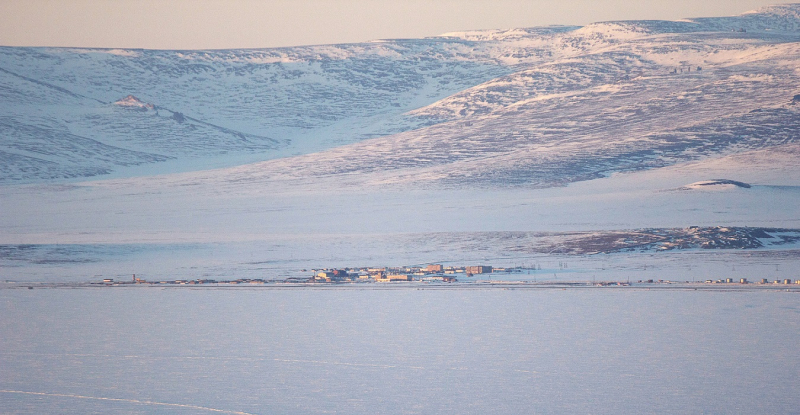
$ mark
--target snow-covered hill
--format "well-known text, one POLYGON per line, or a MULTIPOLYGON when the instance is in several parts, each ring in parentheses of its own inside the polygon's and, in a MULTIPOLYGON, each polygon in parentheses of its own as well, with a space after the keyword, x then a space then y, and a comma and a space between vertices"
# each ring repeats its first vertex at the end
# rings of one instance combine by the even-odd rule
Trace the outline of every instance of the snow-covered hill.
POLYGON ((0 122, 1 146, 4 169, 0 182, 12 182, 99 175, 125 166, 174 159, 194 161, 192 168, 175 161, 173 171, 238 164, 242 160, 257 161, 298 153, 305 153, 413 128, 420 122, 407 119, 403 113, 510 71, 487 56, 468 55, 472 42, 434 39, 264 50, 170 51, 27 48, 0 48, 0 104, 4 109, 0 122), (145 106, 118 105, 129 95, 142 102, 145 106), (78 150, 86 140, 98 143, 93 151, 78 150), (102 145, 114 147, 116 152, 127 156, 114 159, 102 145), (82 163, 76 163, 71 157, 82 151, 82 163), (36 143, 37 151, 27 149, 25 142, 36 143))
POLYGON ((435 38, 259 50, 177 51, 28 48, 0 48, 0 133, 1 181, 7 183, 99 176, 113 172, 118 176, 145 175, 230 166, 297 155, 307 156, 253 166, 254 173, 271 177, 382 172, 363 179, 369 183, 430 182, 448 185, 551 185, 599 177, 611 172, 654 167, 793 140, 797 112, 790 103, 797 89, 800 28, 799 5, 777 5, 733 17, 659 21, 604 22, 581 27, 556 27, 451 33, 435 38), (118 105, 130 95, 142 105, 118 105))
MULTIPOLYGON (((483 252, 505 255, 492 239, 475 237, 481 232, 618 232, 625 229, 708 227, 800 228, 800 5, 780 5, 732 17, 658 21, 603 22, 581 27, 554 27, 450 33, 434 38, 261 50, 178 51, 0 48, 0 243, 13 253, 30 245, 73 244, 76 252, 97 252, 112 269, 123 256, 132 268, 144 266, 123 247, 147 245, 146 251, 169 250, 146 266, 214 275, 245 268, 256 274, 264 261, 302 267, 362 263, 375 258, 480 258, 483 252), (210 252, 228 252, 231 263, 216 263, 210 252), (167 253, 189 245, 179 261, 167 253), (196 263, 215 264, 196 271, 196 263), (285 259, 303 251, 303 259, 285 259)), ((798 255, 794 245, 769 253, 792 267, 798 255)), ((542 254, 526 242, 514 255, 542 254)), ((32 276, 41 270, 11 261, 32 276)), ((94 272, 75 264, 71 276, 94 272)))

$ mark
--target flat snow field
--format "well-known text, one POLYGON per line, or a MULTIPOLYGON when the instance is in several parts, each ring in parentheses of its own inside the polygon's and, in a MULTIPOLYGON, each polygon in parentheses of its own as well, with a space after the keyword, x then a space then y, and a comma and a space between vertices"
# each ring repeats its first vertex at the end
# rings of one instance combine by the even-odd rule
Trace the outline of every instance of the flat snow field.
POLYGON ((318 413, 385 414, 680 413, 792 413, 800 402, 793 388, 800 362, 793 348, 800 342, 798 294, 779 291, 565 290, 314 290, 207 289, 137 287, 98 289, 0 289, 0 408, 11 414, 62 413, 157 413, 314 414, 318 413))

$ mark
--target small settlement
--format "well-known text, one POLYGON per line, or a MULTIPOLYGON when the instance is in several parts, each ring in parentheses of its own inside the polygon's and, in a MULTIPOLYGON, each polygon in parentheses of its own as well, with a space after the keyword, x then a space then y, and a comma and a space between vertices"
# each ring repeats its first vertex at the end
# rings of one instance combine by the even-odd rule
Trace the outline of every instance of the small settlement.
POLYGON ((186 280, 182 279, 157 281, 138 278, 134 274, 131 280, 123 281, 107 278, 102 281, 103 285, 156 284, 185 285, 216 284, 258 284, 282 282, 287 283, 330 283, 353 282, 408 282, 412 281, 431 282, 457 282, 457 277, 471 277, 476 274, 488 274, 494 272, 512 272, 512 269, 496 268, 484 265, 452 267, 439 264, 433 264, 425 267, 370 267, 337 269, 333 268, 311 270, 313 275, 306 277, 292 277, 281 280, 247 279, 226 280, 202 279, 186 280))
POLYGON ((422 281, 457 282, 457 276, 471 277, 476 274, 486 274, 494 272, 505 272, 505 269, 495 269, 490 266, 483 265, 460 267, 445 266, 441 264, 432 264, 425 267, 390 267, 374 268, 370 267, 356 268, 311 270, 315 273, 309 280, 315 282, 338 282, 353 281, 376 282, 422 281))
MULTIPOLYGON (((272 284, 286 283, 291 284, 359 283, 394 283, 398 282, 449 283, 460 282, 457 278, 466 277, 462 282, 477 282, 469 278, 480 274, 505 273, 522 273, 529 269, 521 267, 505 268, 497 268, 486 265, 462 266, 445 266, 441 264, 433 264, 422 267, 418 266, 406 267, 377 267, 315 269, 309 271, 312 275, 308 277, 291 277, 283 279, 256 279, 244 278, 232 280, 199 279, 149 280, 138 278, 134 275, 130 280, 115 280, 111 278, 103 279, 101 285, 158 285, 162 284, 173 285, 272 284)), ((692 285, 701 284, 721 284, 733 286, 752 285, 750 286, 800 285, 800 280, 784 279, 773 280, 761 279, 757 282, 752 282, 745 278, 737 279, 726 278, 714 280, 710 279, 693 282, 692 285)), ((570 285, 629 286, 631 282, 608 281, 602 282, 592 281, 591 283, 542 281, 542 284, 570 285)), ((650 279, 637 281, 636 284, 644 286, 655 284, 667 285, 689 283, 676 281, 650 279)), ((492 281, 484 279, 476 280, 482 282, 496 282, 504 280, 492 281)), ((509 283, 517 284, 525 281, 505 281, 509 283)))

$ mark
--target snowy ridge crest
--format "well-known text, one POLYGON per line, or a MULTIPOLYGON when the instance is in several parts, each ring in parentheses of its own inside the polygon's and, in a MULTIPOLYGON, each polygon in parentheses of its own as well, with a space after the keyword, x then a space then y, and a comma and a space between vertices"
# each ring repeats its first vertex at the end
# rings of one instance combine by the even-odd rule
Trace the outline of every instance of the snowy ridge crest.
POLYGON ((553 35, 572 31, 580 28, 580 26, 570 26, 555 25, 530 28, 518 28, 503 30, 497 29, 451 32, 445 33, 439 36, 445 38, 455 38, 470 41, 492 41, 513 40, 553 35))
POLYGON ((791 3, 787 4, 779 4, 766 6, 750 11, 741 14, 740 16, 746 16, 758 14, 763 15, 769 15, 786 18, 795 19, 800 19, 800 3, 791 3))
POLYGON ((708 18, 699 18, 691 20, 701 24, 705 31, 743 30, 752 31, 764 31, 795 32, 800 31, 800 3, 768 6, 761 8, 732 17, 708 18))

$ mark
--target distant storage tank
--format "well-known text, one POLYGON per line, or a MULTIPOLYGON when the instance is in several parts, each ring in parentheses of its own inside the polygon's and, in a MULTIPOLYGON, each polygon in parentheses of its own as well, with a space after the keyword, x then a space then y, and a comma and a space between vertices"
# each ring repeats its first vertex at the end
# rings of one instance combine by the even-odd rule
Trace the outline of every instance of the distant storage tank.
POLYGON ((787 285, 792 283, 792 280, 790 279, 784 279, 784 282, 783 283, 787 285))
POLYGON ((741 278, 740 281, 741 284, 746 284, 748 283, 747 278, 741 278))
POLYGON ((761 284, 766 284, 768 283, 768 279, 764 278, 762 279, 761 280, 761 284))

